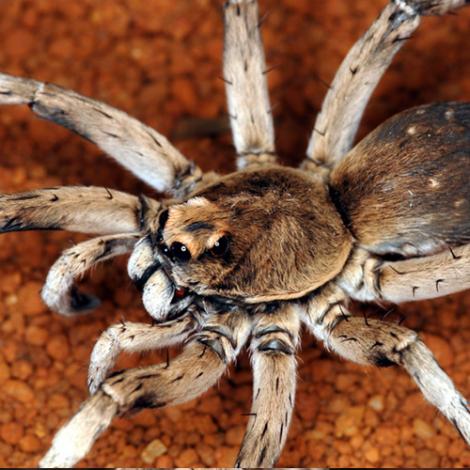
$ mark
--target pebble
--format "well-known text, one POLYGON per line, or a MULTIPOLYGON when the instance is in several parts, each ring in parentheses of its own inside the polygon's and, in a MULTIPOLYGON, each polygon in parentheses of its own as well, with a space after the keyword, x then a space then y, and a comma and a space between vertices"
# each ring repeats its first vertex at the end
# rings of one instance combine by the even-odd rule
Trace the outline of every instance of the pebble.
POLYGON ((167 447, 159 439, 155 439, 146 446, 142 452, 141 455, 142 460, 147 464, 152 464, 156 458, 166 453, 167 447))
POLYGON ((21 311, 24 315, 31 316, 38 315, 44 312, 46 308, 40 296, 40 291, 42 288, 42 283, 34 281, 29 281, 19 288, 17 295, 17 301, 16 310, 21 311))
POLYGON ((384 407, 384 403, 383 396, 381 395, 374 395, 368 402, 369 407, 370 407, 376 411, 382 411, 384 407))
POLYGON ((43 346, 47 342, 49 334, 47 330, 43 328, 33 325, 27 327, 25 333, 27 343, 32 345, 39 346, 43 346))
POLYGON ((63 335, 56 335, 49 340, 46 346, 46 350, 50 357, 58 361, 64 362, 68 357, 70 353, 70 350, 67 338, 63 335))
POLYGON ((23 436, 24 430, 22 425, 14 422, 10 422, 0 426, 0 436, 6 443, 14 445, 20 442, 20 441, 23 436))
POLYGON ((34 393, 30 386, 21 381, 11 379, 6 381, 3 385, 3 392, 5 393, 13 399, 21 402, 25 404, 31 404, 34 399, 34 393))
POLYGON ((28 434, 27 434, 20 439, 19 444, 20 449, 25 452, 30 453, 34 453, 40 450, 41 448, 41 444, 39 440, 36 436, 28 434))
POLYGON ((191 467, 195 465, 199 462, 199 457, 195 450, 192 448, 188 448, 184 450, 174 459, 176 465, 179 467, 191 467))
POLYGON ((422 449, 417 452, 416 457, 417 462, 419 467, 426 468, 435 468, 439 467, 439 457, 434 451, 427 449, 422 449))
POLYGON ((19 360, 14 363, 11 368, 11 374, 14 378, 19 379, 24 381, 28 379, 31 375, 33 372, 33 368, 31 364, 27 361, 23 360, 19 360))
POLYGON ((380 459, 380 453, 378 449, 373 447, 369 449, 364 452, 364 456, 368 462, 372 463, 373 464, 377 463, 380 459))
POLYGON ((155 468, 173 468, 174 464, 173 460, 170 456, 166 455, 162 455, 155 460, 154 464, 155 468))
POLYGON ((428 423, 420 418, 416 418, 413 422, 413 429, 415 434, 419 437, 424 440, 428 440, 434 436, 435 435, 435 431, 433 427, 428 423))
POLYGON ((365 408, 362 406, 356 406, 348 409, 337 418, 335 425, 335 436, 337 437, 352 436, 358 433, 362 420, 364 416, 365 408))
POLYGON ((225 437, 225 442, 229 445, 233 446, 241 444, 243 437, 245 433, 245 426, 236 426, 238 427, 231 428, 226 432, 225 437))

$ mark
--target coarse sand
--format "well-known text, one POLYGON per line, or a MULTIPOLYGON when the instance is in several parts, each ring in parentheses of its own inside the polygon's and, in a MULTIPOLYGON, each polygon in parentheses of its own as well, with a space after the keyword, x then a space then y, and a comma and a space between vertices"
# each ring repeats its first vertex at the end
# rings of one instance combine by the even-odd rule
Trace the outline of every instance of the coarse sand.
MULTIPOLYGON (((221 0, 3 0, 0 4, 0 71, 53 82, 121 108, 168 136, 205 170, 229 171, 235 167, 230 135, 224 131, 225 101, 221 69, 222 35, 221 0), (201 122, 192 118, 210 119, 211 132, 195 133, 201 122)), ((0 467, 36 466, 57 430, 86 397, 86 372, 91 349, 101 331, 122 319, 147 321, 138 292, 127 277, 125 258, 98 267, 83 282, 84 288, 100 295, 103 304, 92 314, 78 318, 64 318, 47 310, 38 295, 48 269, 62 250, 87 237, 59 232, 24 232, 0 236, 0 467)), ((279 466, 338 467, 470 467, 470 451, 453 427, 426 402, 405 372, 396 368, 378 369, 356 366, 331 355, 305 333, 299 357, 298 388, 294 418, 279 466)), ((274 67, 268 75, 277 131, 278 149, 285 163, 296 164, 302 160, 316 111, 343 56, 385 5, 386 0, 261 0, 261 10, 268 13, 263 28, 268 63, 274 67)), ((251 376, 248 357, 245 353, 220 384, 198 399, 174 408, 144 411, 133 416, 116 419, 79 467, 227 467, 233 464, 247 422, 251 396, 251 376)), ((0 192, 15 192, 59 185, 92 184, 155 196, 154 192, 103 155, 91 144, 61 128, 33 117, 27 107, 0 108, 0 192)), ((374 95, 360 129, 360 137, 397 111, 431 101, 470 100, 470 8, 442 18, 428 18, 395 60, 374 95)), ((470 295, 461 294, 442 299, 399 306, 387 318, 419 331, 460 390, 470 398, 470 295)), ((121 368, 163 360, 159 352, 142 356, 122 356, 117 367, 121 368)), ((357 314, 383 315, 383 308, 354 305, 357 314)))

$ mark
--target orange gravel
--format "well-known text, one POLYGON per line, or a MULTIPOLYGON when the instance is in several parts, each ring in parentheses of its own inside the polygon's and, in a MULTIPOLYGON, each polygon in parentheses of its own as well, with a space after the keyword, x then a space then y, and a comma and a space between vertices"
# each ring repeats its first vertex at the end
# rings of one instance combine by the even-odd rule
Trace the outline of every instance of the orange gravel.
MULTIPOLYGON (((168 136, 180 135, 177 146, 206 170, 233 170, 231 139, 227 133, 188 139, 188 129, 195 128, 189 117, 210 118, 223 125, 225 106, 221 73, 222 27, 217 0, 78 0, 5 0, 0 3, 0 71, 54 82, 124 109, 168 136)), ((124 258, 98 268, 84 280, 85 287, 102 297, 102 306, 92 315, 70 320, 48 311, 37 295, 50 265, 64 248, 87 237, 66 233, 29 233, 0 236, 0 467, 35 466, 48 447, 54 433, 86 397, 86 370, 91 349, 101 330, 121 319, 146 320, 138 292, 127 278, 124 258)), ((425 402, 413 383, 402 370, 363 368, 332 357, 305 334, 299 361, 299 382, 295 416, 279 466, 450 467, 470 466, 470 452, 453 427, 425 402)), ((385 4, 385 0, 262 0, 261 9, 270 13, 263 26, 268 62, 276 66, 269 76, 278 134, 278 147, 285 162, 296 163, 302 158, 311 126, 326 88, 345 53, 385 4)), ((80 466, 226 467, 233 464, 250 408, 251 382, 248 357, 244 355, 228 376, 201 398, 178 407, 161 410, 147 410, 133 416, 117 419, 80 466)), ((58 127, 32 117, 26 107, 0 108, 0 192, 12 192, 64 184, 92 184, 152 195, 152 191, 102 155, 92 145, 58 127)), ((469 8, 454 16, 425 19, 420 30, 399 55, 372 99, 361 128, 361 136, 392 114, 416 104, 442 100, 470 100, 470 50, 468 46, 469 8)), ((461 294, 439 300, 399 306, 390 320, 405 316, 405 325, 420 331, 460 390, 470 398, 470 295, 461 294)), ((161 359, 154 353, 141 357, 123 356, 118 367, 128 367, 161 359)), ((381 313, 379 307, 370 307, 368 315, 381 313)))

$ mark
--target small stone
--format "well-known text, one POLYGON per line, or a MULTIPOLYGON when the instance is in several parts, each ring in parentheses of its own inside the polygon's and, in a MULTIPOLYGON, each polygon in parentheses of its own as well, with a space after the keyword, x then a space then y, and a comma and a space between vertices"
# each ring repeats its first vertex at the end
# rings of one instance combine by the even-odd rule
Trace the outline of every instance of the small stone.
POLYGON ((382 425, 380 429, 376 433, 376 443, 381 450, 387 446, 398 446, 400 439, 400 433, 398 429, 394 426, 387 426, 382 425))
POLYGON ((18 300, 16 308, 25 315, 30 316, 38 315, 45 312, 46 308, 40 296, 40 292, 42 287, 41 283, 34 281, 30 281, 24 284, 18 291, 17 296, 18 300))
POLYGON ((153 409, 144 409, 133 417, 132 421, 137 425, 143 426, 145 428, 149 428, 157 425, 157 421, 155 414, 153 409))
POLYGON ((428 423, 422 420, 423 419, 416 418, 413 422, 413 430, 415 434, 419 437, 424 440, 427 440, 431 438, 435 435, 435 431, 433 427, 428 423))
POLYGON ((193 466, 199 462, 199 457, 195 450, 193 448, 189 448, 184 450, 175 458, 175 462, 178 467, 189 467, 193 466))
POLYGON ((51 409, 66 409, 66 411, 69 407, 69 399, 64 395, 56 393, 50 395, 49 399, 48 404, 51 409))
POLYGON ((34 453, 40 450, 41 446, 41 444, 39 440, 36 436, 28 434, 20 439, 19 443, 19 447, 20 447, 22 451, 29 453, 34 453))
POLYGON ((43 438, 46 436, 47 436, 47 429, 42 422, 36 422, 33 429, 35 436, 42 439, 43 438))
POLYGON ((34 394, 32 390, 26 383, 16 380, 7 380, 3 386, 3 392, 10 396, 10 397, 23 403, 31 403, 34 399, 34 394))
POLYGON ((197 447, 197 451, 205 467, 211 467, 213 466, 215 462, 214 449, 208 445, 204 443, 199 443, 197 447))
POLYGON ((236 460, 239 451, 239 447, 218 447, 215 451, 215 460, 217 468, 232 468, 233 464, 236 460))
POLYGON ((205 397, 204 401, 203 399, 198 409, 203 413, 207 413, 211 415, 216 415, 216 414, 221 412, 222 408, 222 402, 221 398, 217 395, 212 396, 208 397, 205 397))
POLYGON ((356 406, 350 408, 340 415, 337 420, 335 424, 335 433, 336 437, 341 437, 346 436, 350 437, 358 433, 360 428, 361 423, 364 415, 365 408, 361 406, 356 406))
POLYGON ((33 325, 26 328, 25 335, 27 343, 36 346, 43 346, 47 342, 48 336, 48 332, 46 329, 33 325))
POLYGON ((11 368, 11 375, 15 378, 19 379, 23 381, 27 380, 31 375, 33 371, 33 369, 30 363, 24 360, 19 360, 14 363, 11 368))
POLYGON ((229 445, 233 446, 240 445, 241 442, 243 438, 245 431, 245 430, 244 426, 239 426, 229 429, 226 433, 225 438, 225 442, 229 445))
POLYGON ((18 271, 13 273, 2 276, 2 284, 0 288, 3 292, 6 292, 11 293, 17 290, 21 282, 21 275, 18 271))
POLYGON ((213 420, 212 416, 204 414, 204 415, 199 416, 197 420, 194 423, 194 430, 199 432, 202 435, 211 434, 217 431, 217 427, 213 420))
POLYGON ((406 458, 410 459, 415 457, 416 455, 416 449, 411 445, 406 445, 402 447, 403 454, 406 458))
POLYGON ((23 436, 23 427, 19 423, 13 422, 8 423, 4 424, 0 427, 0 436, 6 443, 14 445, 18 443, 23 436))
POLYGON ((173 422, 177 422, 181 420, 182 416, 182 411, 178 408, 170 407, 164 410, 164 414, 173 422))
POLYGON ((70 353, 69 345, 67 339, 64 335, 56 335, 48 342, 46 346, 46 350, 50 357, 53 359, 64 362, 68 357, 70 353))
POLYGON ((434 468, 439 467, 439 457, 434 451, 427 449, 417 451, 416 460, 419 467, 424 468, 434 468))
POLYGON ((356 382, 356 378, 351 374, 339 374, 335 382, 335 385, 338 391, 341 391, 346 392, 350 390, 354 387, 354 383, 356 382))
POLYGON ((327 437, 333 434, 333 427, 331 423, 324 421, 317 421, 314 429, 306 431, 304 434, 304 438, 307 440, 326 440, 327 437))
POLYGON ((384 403, 383 396, 381 395, 374 395, 369 401, 368 403, 369 407, 370 407, 376 411, 382 411, 384 407, 384 403))
POLYGON ((155 462, 154 464, 155 468, 173 468, 174 464, 173 460, 170 456, 166 455, 161 455, 163 456, 158 457, 155 462))
POLYGON ((361 435, 356 435, 351 438, 350 443, 352 448, 357 450, 358 449, 363 446, 364 441, 364 437, 361 435))
POLYGON ((144 462, 148 464, 152 464, 156 458, 166 453, 167 447, 159 439, 155 439, 146 446, 142 452, 141 457, 144 462))
POLYGON ((172 81, 172 90, 174 95, 183 106, 185 111, 196 109, 199 101, 195 88, 194 81, 183 77, 177 78, 172 81))
POLYGON ((378 462, 380 458, 380 454, 378 449, 373 447, 365 451, 364 455, 367 461, 371 462, 369 463, 374 463, 378 462))
POLYGON ((335 396, 334 396, 330 402, 329 405, 329 411, 333 412, 334 413, 340 413, 347 409, 351 406, 349 401, 346 397, 339 394, 335 396))

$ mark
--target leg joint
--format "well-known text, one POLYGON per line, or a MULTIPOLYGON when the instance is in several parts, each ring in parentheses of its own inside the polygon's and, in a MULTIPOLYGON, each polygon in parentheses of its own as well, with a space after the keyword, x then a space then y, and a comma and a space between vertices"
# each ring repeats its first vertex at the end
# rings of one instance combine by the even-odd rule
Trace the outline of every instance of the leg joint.
POLYGON ((282 340, 277 338, 273 338, 259 343, 257 347, 257 351, 261 352, 276 353, 281 353, 287 355, 294 355, 295 351, 293 346, 282 340))

